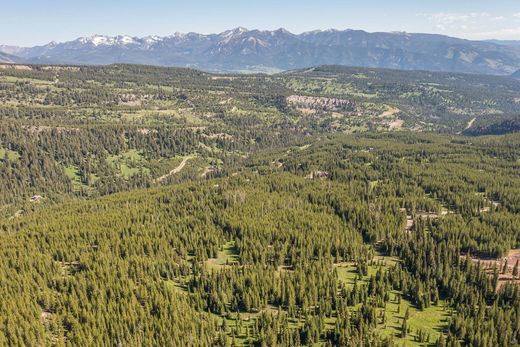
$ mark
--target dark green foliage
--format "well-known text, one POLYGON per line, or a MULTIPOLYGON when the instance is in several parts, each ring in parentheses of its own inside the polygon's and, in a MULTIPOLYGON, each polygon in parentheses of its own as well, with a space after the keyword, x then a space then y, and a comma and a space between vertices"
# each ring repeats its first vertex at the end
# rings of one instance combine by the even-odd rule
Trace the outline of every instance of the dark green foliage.
MULTIPOLYGON (((302 79, 300 74, 212 79, 213 75, 193 71, 133 66, 112 66, 60 71, 60 82, 44 87, 18 81, 2 87, 3 98, 12 95, 29 104, 46 88, 48 106, 2 106, 0 125, 0 216, 0 276, 0 345, 23 346, 27 345, 260 346, 392 346, 403 342, 444 346, 514 346, 519 344, 519 287, 503 278, 518 276, 518 263, 492 262, 520 246, 520 139, 517 135, 477 137, 410 133, 330 134, 310 118, 299 120, 282 97, 292 92, 282 83, 287 78, 302 79), (102 119, 124 111, 119 88, 153 96, 154 101, 169 101, 182 108, 193 102, 196 112, 211 112, 213 118, 202 126, 157 118, 142 124, 118 118, 102 119), (421 325, 413 315, 439 305, 446 308, 447 321, 421 325), (159 183, 157 179, 188 156, 197 165, 211 169, 207 176, 192 167, 159 183), (241 102, 230 108, 218 102, 216 91, 241 102), (381 254, 394 259, 392 266, 378 260, 381 254), (44 197, 40 203, 27 200, 38 193, 44 197), (385 334, 389 323, 396 324, 396 332, 385 334), (80 88, 86 84, 101 83, 100 88, 80 88), (394 316, 388 315, 390 305, 398 305, 394 316), (87 118, 74 118, 85 110, 87 118), (64 92, 53 90, 62 83, 64 92), (168 84, 182 87, 160 89, 168 84)), ((391 95, 396 88, 408 88, 390 72, 383 72, 389 81, 374 76, 375 88, 391 95)), ((39 68, 32 71, 14 71, 11 75, 53 82, 56 72, 39 68)), ((335 74, 338 81, 349 81, 344 71, 321 67, 310 73, 314 79, 335 74)), ((476 87, 468 88, 466 96, 478 95, 476 87)), ((433 104, 436 100, 422 99, 423 104, 433 104)), ((449 85, 459 88, 460 80, 449 85)))

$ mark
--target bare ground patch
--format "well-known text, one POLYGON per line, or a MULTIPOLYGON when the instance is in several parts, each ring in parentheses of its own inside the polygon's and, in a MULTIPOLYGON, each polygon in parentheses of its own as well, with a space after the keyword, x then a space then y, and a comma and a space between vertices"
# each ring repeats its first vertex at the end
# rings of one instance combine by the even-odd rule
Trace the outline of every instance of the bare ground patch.
POLYGON ((34 69, 32 67, 27 65, 9 64, 0 64, 0 69, 6 69, 23 70, 30 71, 34 69))
POLYGON ((389 123, 389 130, 401 130, 404 123, 405 122, 401 119, 397 119, 389 123))
MULTIPOLYGON (((498 278, 497 289, 501 287, 504 283, 520 283, 520 275, 515 276, 514 277, 512 273, 517 261, 520 263, 520 249, 513 249, 508 252, 507 256, 500 258, 471 257, 471 260, 476 263, 480 263, 480 264, 490 275, 494 273, 495 267, 499 273, 498 278)), ((466 257, 464 255, 460 257, 466 257)))

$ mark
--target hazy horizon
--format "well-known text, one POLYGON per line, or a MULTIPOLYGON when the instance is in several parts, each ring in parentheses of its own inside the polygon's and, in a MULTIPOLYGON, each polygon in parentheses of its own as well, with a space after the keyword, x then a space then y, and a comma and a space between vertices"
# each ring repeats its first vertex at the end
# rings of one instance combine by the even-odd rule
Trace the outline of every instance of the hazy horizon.
POLYGON ((474 41, 503 41, 520 42, 520 38, 516 39, 496 39, 492 38, 488 39, 468 39, 461 37, 439 33, 416 32, 400 31, 372 31, 356 28, 324 28, 308 30, 299 32, 295 32, 282 27, 267 29, 249 28, 240 26, 238 27, 234 27, 218 32, 199 32, 195 31, 183 32, 179 31, 164 35, 148 34, 150 35, 129 35, 125 33, 109 35, 102 33, 96 33, 89 35, 83 35, 61 41, 53 40, 33 45, 27 45, 5 44, 0 41, 0 46, 24 47, 30 47, 43 46, 53 43, 60 43, 73 41, 82 38, 89 38, 98 36, 113 37, 119 37, 128 36, 134 38, 142 38, 150 36, 158 36, 162 37, 173 36, 177 34, 186 34, 193 33, 205 35, 218 35, 228 31, 240 28, 246 29, 249 31, 275 31, 281 29, 286 30, 293 34, 298 35, 310 32, 317 31, 363 31, 369 33, 392 33, 415 34, 440 35, 474 41))

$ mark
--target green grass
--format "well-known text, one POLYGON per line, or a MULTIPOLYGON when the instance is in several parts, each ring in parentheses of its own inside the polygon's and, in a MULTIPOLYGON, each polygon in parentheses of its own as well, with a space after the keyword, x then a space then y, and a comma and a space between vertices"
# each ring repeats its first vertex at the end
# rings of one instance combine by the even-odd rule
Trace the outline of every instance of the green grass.
POLYGON ((66 175, 70 178, 72 179, 77 178, 75 177, 79 175, 79 170, 77 167, 70 165, 71 166, 66 166, 64 170, 66 175))
POLYGON ((43 80, 31 78, 26 78, 11 76, 1 76, 0 79, 1 82, 13 83, 22 82, 28 82, 34 85, 39 85, 52 86, 54 83, 51 81, 47 80, 43 80))
POLYGON ((166 286, 169 288, 173 289, 175 292, 186 295, 188 294, 188 289, 186 285, 184 283, 183 285, 183 280, 179 279, 177 280, 169 280, 165 281, 166 286))
POLYGON ((237 249, 236 249, 234 241, 229 241, 224 245, 222 250, 218 252, 217 258, 209 259, 205 262, 206 267, 211 270, 218 270, 222 268, 238 262, 238 258, 239 254, 237 249))
POLYGON ((11 161, 18 161, 19 159, 19 153, 15 151, 5 149, 0 147, 0 160, 3 160, 6 154, 7 154, 8 159, 11 161))
MULTIPOLYGON (((72 182, 73 186, 73 190, 76 192, 80 191, 84 191, 89 188, 89 186, 83 182, 82 182, 79 168, 76 166, 71 165, 69 166, 64 167, 64 171, 67 176, 72 182)), ((96 181, 100 178, 94 174, 90 174, 89 180, 90 184, 92 184, 96 182, 96 181)))
POLYGON ((46 79, 25 78, 13 76, 0 76, 0 82, 9 83, 28 83, 33 86, 38 88, 40 91, 47 90, 58 91, 62 88, 57 87, 54 81, 44 80, 46 79))
POLYGON ((349 134, 354 133, 365 132, 369 130, 369 129, 367 126, 363 125, 350 125, 352 126, 348 126, 344 132, 349 134))
MULTIPOLYGON (((412 303, 402 298, 398 305, 398 296, 403 295, 395 290, 390 293, 390 299, 385 308, 378 308, 378 317, 384 309, 386 323, 379 322, 376 331, 382 336, 392 337, 398 346, 430 346, 438 339, 440 333, 445 330, 450 313, 449 309, 445 308, 445 302, 440 301, 438 305, 421 310, 417 309, 412 303), (408 325, 411 331, 404 339, 400 337, 402 322, 408 308, 409 312, 408 325), (421 343, 414 341, 418 328, 430 336, 430 343, 421 343)), ((258 313, 237 313, 232 313, 224 316, 209 313, 221 325, 225 323, 231 341, 231 331, 239 326, 239 331, 235 338, 235 345, 240 346, 249 346, 258 338, 251 333, 246 335, 246 329, 252 330, 256 319, 264 312, 277 314, 278 308, 269 305, 258 313)), ((238 262, 238 252, 233 241, 228 241, 218 253, 217 257, 206 261, 205 265, 208 269, 217 271, 227 267, 234 263, 238 262)), ((397 258, 380 255, 376 255, 368 267, 368 274, 360 279, 358 283, 365 283, 382 268, 389 270, 399 262, 397 258)), ((353 285, 358 276, 355 263, 345 262, 336 265, 339 280, 349 286, 353 285)), ((167 285, 175 291, 187 294, 187 288, 183 283, 183 279, 176 281, 167 281, 167 285)), ((288 317, 288 328, 295 329, 302 326, 305 318, 292 318, 288 317)), ((329 317, 325 319, 325 329, 334 330, 336 317, 329 317)), ((321 346, 323 342, 314 345, 321 346)))
MULTIPOLYGON (((383 336, 392 336, 399 346, 425 346, 430 345, 427 343, 421 344, 413 340, 416 332, 419 329, 430 335, 430 344, 435 342, 438 338, 440 333, 446 329, 449 310, 444 308, 445 304, 441 300, 437 306, 432 306, 423 310, 419 310, 409 301, 402 299, 400 305, 397 304, 397 296, 402 294, 397 291, 392 291, 390 298, 390 302, 387 303, 385 312, 386 324, 378 324, 377 331, 383 336), (400 337, 402 323, 407 307, 409 310, 409 316, 408 324, 411 330, 410 334, 404 338, 400 337)), ((360 279, 358 274, 356 265, 353 263, 342 263, 337 266, 338 279, 350 287, 354 285, 356 278, 358 279, 358 284, 366 284, 370 277, 376 274, 379 268, 391 269, 399 260, 397 258, 378 255, 374 257, 373 265, 368 265, 368 274, 360 279)), ((378 313, 384 309, 378 309, 378 313)))
POLYGON ((145 167, 146 162, 141 153, 137 150, 133 149, 122 153, 118 155, 113 155, 108 157, 106 161, 108 165, 118 170, 123 177, 128 178, 142 171, 143 173, 148 174, 150 173, 150 169, 146 166, 145 167))
POLYGON ((142 169, 144 173, 146 170, 146 168, 142 167, 131 167, 124 163, 121 163, 120 168, 121 172, 124 177, 128 178, 136 174, 138 174, 142 169))
POLYGON ((377 180, 373 180, 375 181, 370 181, 369 183, 369 187, 371 190, 375 188, 379 183, 379 181, 377 180))
POLYGON ((396 291, 392 291, 390 302, 387 304, 385 313, 386 319, 386 325, 381 324, 377 327, 377 331, 383 336, 393 336, 399 346, 427 346, 434 343, 438 339, 440 334, 447 326, 447 320, 450 315, 449 309, 445 309, 445 303, 441 300, 437 306, 432 306, 423 310, 419 310, 408 301, 403 299, 400 305, 397 302, 397 296, 402 294, 396 291), (404 338, 400 337, 402 323, 407 309, 409 309, 409 317, 408 322, 411 332, 404 338), (418 328, 431 336, 429 343, 420 343, 414 340, 418 328))
POLYGON ((363 276, 360 280, 359 278, 356 264, 352 262, 349 262, 337 264, 336 268, 339 280, 344 283, 348 286, 353 286, 355 282, 356 278, 358 278, 358 283, 367 283, 371 276, 375 275, 380 268, 389 269, 399 262, 398 258, 380 255, 376 255, 373 260, 371 265, 368 266, 368 271, 366 276, 363 276))
POLYGON ((81 180, 80 172, 78 167, 70 165, 71 166, 66 166, 64 169, 65 173, 71 180, 76 191, 76 188, 80 188, 83 184, 81 180))

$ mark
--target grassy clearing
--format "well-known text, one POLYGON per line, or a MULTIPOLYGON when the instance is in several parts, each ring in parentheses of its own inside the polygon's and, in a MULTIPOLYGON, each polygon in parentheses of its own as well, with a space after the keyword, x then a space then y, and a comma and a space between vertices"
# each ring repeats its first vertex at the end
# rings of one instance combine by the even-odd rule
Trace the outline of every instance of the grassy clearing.
POLYGON ((46 80, 35 79, 31 78, 24 78, 12 76, 0 76, 0 81, 2 82, 11 83, 26 82, 35 85, 53 86, 54 82, 46 80))
MULTIPOLYGON (((445 330, 450 314, 445 302, 440 301, 438 305, 421 310, 417 309, 413 304, 404 299, 398 300, 403 294, 395 290, 390 293, 390 299, 385 308, 377 308, 378 317, 386 317, 377 326, 376 331, 383 336, 393 337, 398 346, 430 346, 438 339, 440 334, 445 330), (409 315, 408 324, 410 331, 405 338, 401 338, 401 329, 407 310, 409 315), (418 343, 415 339, 419 329, 429 336, 429 342, 418 343)), ((235 333, 234 346, 249 346, 257 340, 253 328, 257 319, 264 313, 275 315, 285 311, 277 307, 268 305, 259 312, 252 313, 244 312, 235 312, 224 315, 209 314, 225 329, 229 336, 235 333)), ((381 268, 389 270, 399 262, 397 258, 380 255, 376 255, 368 267, 368 275, 359 278, 355 264, 350 262, 339 263, 335 265, 340 281, 351 287, 358 278, 358 283, 367 283, 370 277, 375 274, 381 268)), ((238 252, 232 240, 223 245, 216 258, 209 259, 203 264, 212 271, 218 271, 228 267, 238 262, 238 252)), ((177 292, 187 294, 187 288, 180 279, 179 281, 167 281, 167 285, 177 292)), ((303 326, 305 317, 293 318, 288 317, 288 329, 296 329, 303 326)), ((333 330, 336 322, 336 317, 326 317, 325 322, 326 329, 333 330)), ((314 345, 321 346, 323 341, 314 345)))
POLYGON ((82 182, 80 172, 78 167, 74 166, 70 165, 72 166, 66 166, 64 169, 65 173, 69 178, 72 182, 74 191, 79 191, 83 188, 87 188, 87 185, 86 185, 82 182))
MULTIPOLYGON (((89 185, 83 182, 80 171, 78 167, 73 165, 63 167, 66 175, 71 181, 73 185, 73 191, 78 192, 82 191, 88 193, 89 185)), ((94 174, 90 174, 89 180, 89 184, 93 184, 100 178, 94 174)))
POLYGON ((123 162, 120 166, 121 172, 124 177, 128 178, 132 176, 137 174, 142 171, 145 172, 146 170, 146 168, 142 167, 131 167, 124 163, 123 162))
POLYGON ((0 146, 0 160, 3 160, 7 154, 7 158, 11 161, 17 161, 19 160, 19 156, 18 152, 9 150, 4 148, 1 148, 0 146))
MULTIPOLYGON (((440 334, 446 327, 450 313, 449 309, 445 308, 446 304, 441 300, 438 305, 421 310, 417 309, 412 303, 402 298, 398 305, 398 297, 403 294, 397 291, 391 291, 390 300, 387 304, 385 309, 378 309, 378 315, 384 311, 385 319, 385 323, 381 322, 376 329, 383 336, 392 336, 399 346, 427 346, 435 342, 438 338, 440 334), (409 314, 408 325, 411 331, 404 339, 400 337, 404 317, 408 308, 409 314), (417 335, 418 328, 430 336, 430 343, 421 343, 413 340, 417 335)), ((390 269, 400 261, 397 258, 377 255, 368 267, 368 272, 367 276, 359 277, 355 263, 341 263, 336 265, 339 280, 349 286, 353 286, 357 278, 358 284, 367 284, 371 276, 376 274, 379 268, 390 269)))
POLYGON ((238 263, 239 258, 239 253, 235 246, 234 241, 229 241, 223 246, 222 250, 218 252, 217 258, 213 258, 209 259, 204 263, 206 267, 211 270, 219 270, 230 265, 238 263))
POLYGON ((132 176, 141 172, 146 174, 150 173, 150 169, 145 165, 145 160, 143 157, 141 152, 134 149, 122 153, 118 155, 112 155, 107 158, 107 163, 114 168, 119 171, 122 176, 126 178, 130 178, 132 176))
POLYGON ((375 188, 379 184, 379 180, 373 180, 375 181, 370 181, 369 183, 369 187, 371 190, 375 188))
POLYGON ((423 310, 419 310, 406 300, 402 300, 399 305, 396 298, 402 294, 393 290, 389 304, 388 302, 385 312, 386 323, 378 326, 377 330, 383 336, 391 336, 395 338, 399 346, 427 346, 434 343, 439 337, 441 333, 447 326, 447 321, 450 315, 449 309, 445 308, 445 303, 441 300, 437 306, 432 306, 423 310), (406 337, 401 338, 401 329, 407 309, 409 313, 408 325, 411 331, 406 337), (420 343, 413 340, 417 335, 417 329, 419 329, 430 335, 430 342, 420 343))
MULTIPOLYGON (((390 294, 390 299, 385 308, 377 308, 377 315, 381 317, 384 315, 385 319, 379 322, 376 331, 383 336, 393 337, 398 346, 428 346, 433 344, 445 329, 451 312, 446 306, 446 302, 440 301, 438 305, 421 310, 417 309, 412 303, 404 299, 399 299, 403 293, 394 290, 390 294), (405 338, 401 337, 401 329, 407 310, 409 316, 408 320, 409 332, 405 338), (419 329, 429 336, 429 342, 419 343, 416 339, 419 329)), ((230 336, 235 331, 235 346, 249 346, 255 341, 256 337, 253 332, 253 327, 256 321, 262 313, 277 315, 282 310, 268 304, 263 310, 254 313, 236 312, 223 316, 211 314, 220 325, 224 326, 230 336)), ((376 255, 369 265, 367 275, 362 277, 358 276, 356 264, 352 262, 346 262, 335 264, 339 280, 349 286, 353 286, 357 278, 359 284, 367 283, 371 276, 375 275, 379 269, 391 270, 400 260, 396 258, 382 255, 376 255)), ((232 240, 223 245, 216 258, 209 259, 204 263, 208 269, 218 271, 238 262, 238 252, 232 240)), ((288 328, 293 330, 304 325, 304 317, 289 318, 288 328)), ((175 291, 187 293, 187 287, 180 281, 168 281, 168 285, 175 291)), ((333 330, 335 325, 336 317, 328 317, 325 321, 326 329, 333 330)), ((319 342, 316 346, 322 345, 319 342)))
POLYGON ((358 273, 356 264, 352 262, 347 262, 336 264, 336 270, 338 275, 338 279, 342 282, 349 286, 353 286, 357 277, 358 283, 367 283, 371 276, 375 276, 377 272, 380 268, 389 269, 399 262, 398 258, 381 255, 376 255, 373 259, 371 264, 368 267, 367 276, 360 277, 358 273))
POLYGON ((351 125, 347 127, 346 128, 344 132, 345 133, 351 134, 354 133, 365 132, 369 130, 368 126, 364 125, 351 125))
POLYGON ((172 289, 176 292, 184 295, 188 295, 188 287, 183 282, 183 280, 167 280, 163 282, 165 283, 167 287, 172 289))

